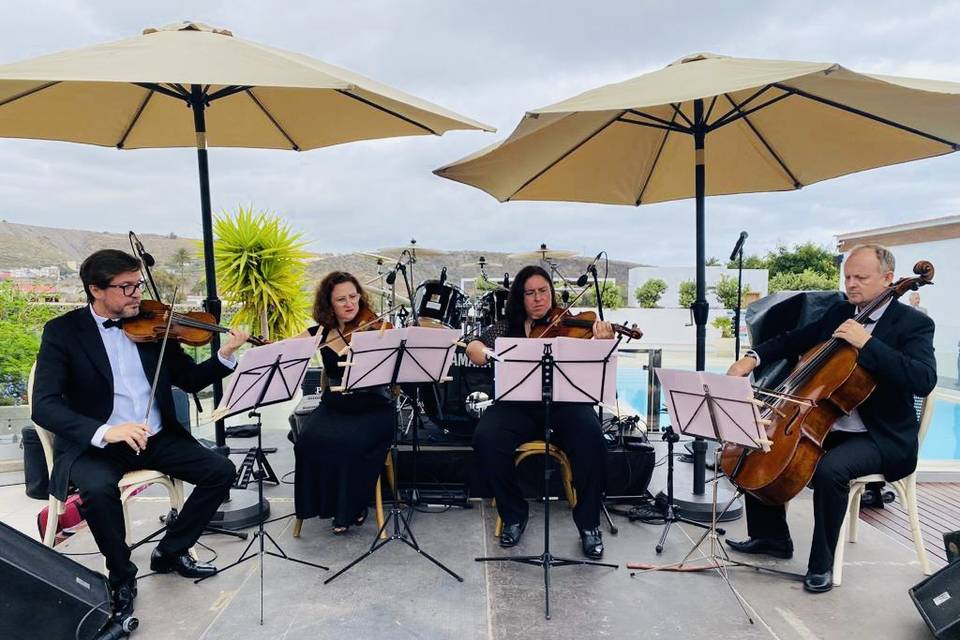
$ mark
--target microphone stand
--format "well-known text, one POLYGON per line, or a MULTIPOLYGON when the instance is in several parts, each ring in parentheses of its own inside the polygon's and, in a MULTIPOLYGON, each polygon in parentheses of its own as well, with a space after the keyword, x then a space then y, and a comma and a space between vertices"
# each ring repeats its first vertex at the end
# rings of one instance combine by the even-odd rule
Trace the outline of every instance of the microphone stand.
POLYGON ((736 255, 738 262, 738 282, 736 305, 734 310, 733 331, 735 339, 735 361, 740 359, 740 334, 739 330, 740 324, 742 296, 743 247, 748 234, 744 230, 741 234, 731 256, 732 261, 736 255))

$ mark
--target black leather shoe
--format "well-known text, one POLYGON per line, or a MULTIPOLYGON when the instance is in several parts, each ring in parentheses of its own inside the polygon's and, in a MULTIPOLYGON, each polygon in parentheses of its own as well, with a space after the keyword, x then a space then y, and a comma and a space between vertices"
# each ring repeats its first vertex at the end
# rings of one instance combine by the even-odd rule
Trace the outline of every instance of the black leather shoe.
POLYGON ((782 559, 791 559, 794 551, 793 544, 791 539, 756 538, 748 538, 742 541, 726 540, 728 546, 738 552, 749 554, 762 554, 782 559))
POLYGON ((111 587, 111 592, 114 617, 118 619, 129 618, 134 611, 134 601, 137 595, 136 578, 131 578, 111 587))
POLYGON ((602 534, 599 528, 581 530, 580 532, 582 551, 587 558, 594 559, 601 559, 604 551, 602 539, 602 534))
POLYGON ((827 571, 823 573, 814 573, 809 570, 804 578, 803 585, 805 591, 812 593, 822 593, 830 591, 833 587, 832 576, 832 571, 827 571))
POLYGON ((151 570, 157 573, 164 573, 177 572, 181 577, 194 578, 202 578, 215 574, 218 570, 211 564, 196 561, 186 552, 173 556, 162 553, 159 549, 155 549, 151 555, 150 566, 151 570))
POLYGON ((514 546, 518 544, 525 530, 527 523, 527 519, 514 524, 504 524, 499 540, 500 546, 505 548, 514 546))

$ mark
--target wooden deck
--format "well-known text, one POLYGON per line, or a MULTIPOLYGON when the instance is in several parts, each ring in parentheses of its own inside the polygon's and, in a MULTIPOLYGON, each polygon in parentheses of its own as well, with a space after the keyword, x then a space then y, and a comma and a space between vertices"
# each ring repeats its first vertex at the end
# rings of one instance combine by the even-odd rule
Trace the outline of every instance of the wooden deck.
MULTIPOLYGON (((947 561, 942 537, 944 533, 960 529, 960 483, 922 483, 918 485, 919 514, 924 542, 931 564, 935 568, 945 565, 947 561)), ((881 509, 871 508, 862 508, 859 515, 862 520, 879 529, 911 548, 913 544, 908 517, 901 502, 897 500, 881 509)))

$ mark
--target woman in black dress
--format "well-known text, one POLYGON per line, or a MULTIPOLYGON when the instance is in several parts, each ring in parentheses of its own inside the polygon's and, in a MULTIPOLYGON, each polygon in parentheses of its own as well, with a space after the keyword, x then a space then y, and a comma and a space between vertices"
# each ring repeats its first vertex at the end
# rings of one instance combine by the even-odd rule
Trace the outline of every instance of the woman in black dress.
POLYGON ((340 535, 347 531, 350 525, 361 525, 366 517, 368 504, 383 466, 395 426, 395 417, 390 395, 386 386, 348 393, 334 392, 329 389, 339 385, 343 369, 337 365, 347 357, 337 355, 345 345, 343 327, 370 305, 357 279, 347 272, 334 272, 327 275, 317 287, 312 315, 318 324, 304 332, 302 336, 321 334, 320 347, 325 380, 320 406, 309 415, 295 446, 295 508, 297 518, 302 520, 312 517, 333 518, 333 534, 340 535))

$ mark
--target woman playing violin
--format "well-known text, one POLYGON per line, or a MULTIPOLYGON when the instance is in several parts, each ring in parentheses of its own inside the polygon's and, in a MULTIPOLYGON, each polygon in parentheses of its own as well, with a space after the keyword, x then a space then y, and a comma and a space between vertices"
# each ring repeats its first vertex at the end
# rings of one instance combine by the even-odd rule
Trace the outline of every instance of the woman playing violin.
MULTIPOLYGON (((512 547, 520 541, 528 519, 528 506, 521 493, 514 466, 515 449, 524 442, 543 439, 544 409, 542 403, 522 402, 498 402, 483 413, 474 436, 473 443, 480 477, 488 481, 504 526, 500 541, 501 547, 512 547)), ((580 532, 583 554, 593 560, 602 557, 603 547, 599 526, 600 502, 606 475, 605 462, 606 450, 599 419, 592 406, 587 404, 556 404, 551 409, 551 423, 558 445, 570 459, 578 502, 573 511, 573 518, 580 532)), ((469 342, 466 352, 473 363, 484 364, 487 359, 484 349, 493 349, 496 337, 528 337, 541 327, 550 324, 558 311, 554 288, 548 272, 537 266, 526 266, 518 272, 511 287, 506 306, 506 318, 469 342)), ((609 322, 595 321, 592 332, 595 338, 612 338, 615 332, 609 322)))
POLYGON ((330 390, 340 384, 343 369, 338 365, 347 359, 339 354, 347 344, 359 317, 373 316, 369 302, 357 279, 351 273, 336 271, 325 276, 316 289, 312 315, 318 324, 306 330, 302 336, 321 334, 323 373, 323 392, 320 405, 307 419, 296 443, 295 506, 297 518, 302 520, 312 517, 333 518, 333 534, 344 534, 350 526, 363 524, 367 513, 367 504, 373 492, 392 438, 395 420, 390 395, 386 386, 345 393, 330 390))

